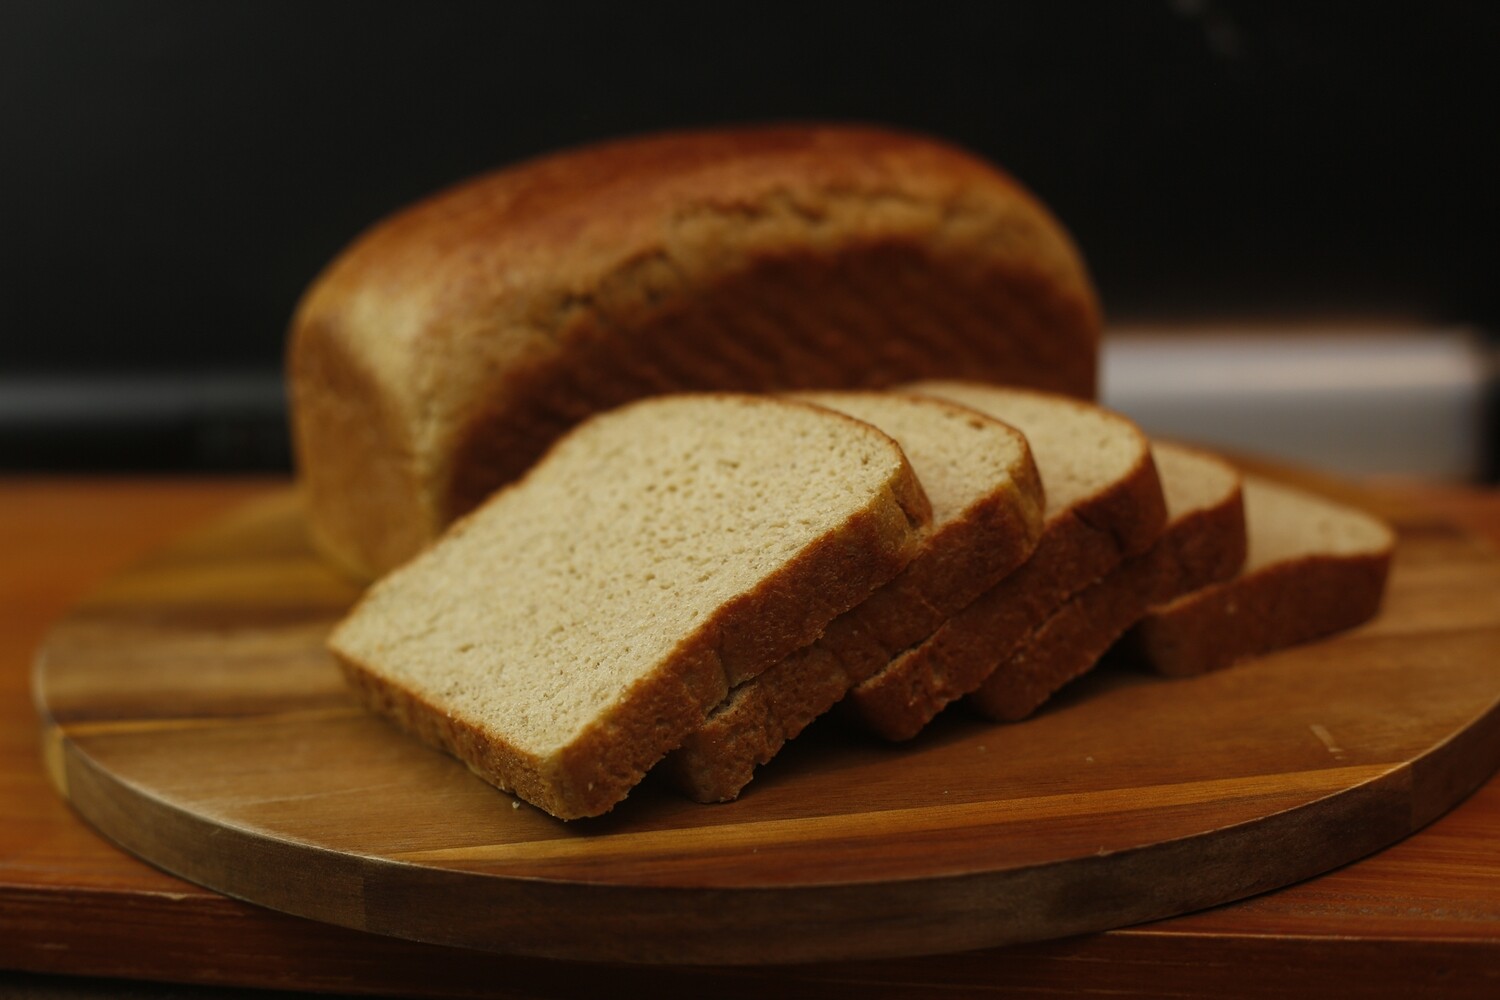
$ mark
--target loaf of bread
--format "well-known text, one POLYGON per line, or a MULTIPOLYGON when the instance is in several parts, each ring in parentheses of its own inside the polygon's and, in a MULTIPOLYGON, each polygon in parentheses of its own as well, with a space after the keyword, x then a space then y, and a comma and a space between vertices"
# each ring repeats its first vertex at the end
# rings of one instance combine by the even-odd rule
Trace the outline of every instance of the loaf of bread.
POLYGON ((858 683, 885 665, 894 654, 927 638, 940 624, 1021 563, 1033 550, 1041 529, 1044 501, 1037 470, 1024 437, 1011 427, 966 408, 940 400, 886 392, 850 391, 801 394, 797 396, 871 423, 898 440, 932 503, 933 521, 915 557, 901 573, 859 605, 834 620, 819 640, 737 687, 666 763, 679 788, 700 802, 726 801, 736 797, 761 766, 858 683))
POLYGON ((1168 520, 1161 537, 1146 551, 1125 560, 1115 569, 1071 598, 1006 657, 967 701, 981 713, 999 721, 1018 721, 1032 714, 1063 685, 1092 668, 1116 640, 1153 607, 1236 574, 1246 559, 1246 528, 1240 475, 1231 464, 1204 452, 1157 442, 1152 449, 1166 501, 1168 520))
POLYGON ((1373 617, 1380 607, 1395 546, 1395 534, 1387 524, 1364 512, 1311 493, 1253 475, 1245 475, 1244 498, 1249 548, 1240 574, 1228 579, 1154 608, 1128 635, 1127 649, 1165 675, 1189 675, 1220 669, 1242 660, 1353 627, 1373 617))
POLYGON ((1036 629, 1072 595, 1113 569, 1122 559, 1148 549, 1160 535, 1166 520, 1165 500, 1148 441, 1131 421, 1094 405, 1050 394, 957 382, 928 382, 909 387, 915 391, 961 403, 1019 428, 1028 439, 1047 497, 1042 536, 1028 561, 943 624, 930 638, 899 656, 851 691, 845 703, 864 724, 889 740, 912 738, 947 704, 975 690, 1029 633, 1036 629))
POLYGON ((894 576, 914 555, 931 509, 899 445, 869 425, 823 408, 779 398, 690 393, 641 401, 582 423, 525 476, 454 525, 437 543, 371 587, 332 635, 329 644, 367 705, 460 758, 482 777, 564 819, 598 815, 619 802, 652 765, 698 727, 729 690, 817 638, 826 624, 894 576))
POLYGON ((686 389, 832 388, 887 385, 930 376, 979 378, 1092 397, 1100 316, 1084 265, 1067 236, 1045 209, 1013 180, 969 153, 926 138, 873 128, 790 126, 658 135, 556 154, 491 174, 429 198, 373 227, 334 260, 302 299, 292 323, 288 360, 294 446, 311 532, 319 549, 354 574, 370 577, 401 563, 500 485, 517 477, 566 429, 592 413, 647 395, 686 389))

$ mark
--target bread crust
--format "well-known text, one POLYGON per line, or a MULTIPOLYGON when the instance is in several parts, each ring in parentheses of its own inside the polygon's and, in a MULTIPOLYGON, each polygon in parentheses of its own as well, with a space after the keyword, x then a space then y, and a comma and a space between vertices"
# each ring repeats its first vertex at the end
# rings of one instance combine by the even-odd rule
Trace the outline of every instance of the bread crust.
MULTIPOLYGON (((607 716, 597 719, 555 754, 541 756, 477 721, 465 718, 388 675, 349 647, 336 628, 329 644, 355 694, 367 707, 423 740, 458 757, 482 778, 566 820, 598 815, 614 807, 659 759, 679 744, 728 693, 729 688, 817 638, 829 620, 852 607, 899 572, 913 557, 931 508, 912 469, 895 442, 884 435, 898 461, 885 485, 837 528, 814 541, 748 591, 719 605, 699 628, 680 639, 667 658, 621 696, 607 716)), ((749 397, 747 405, 806 405, 749 397)), ((858 424, 863 434, 874 429, 824 409, 824 416, 858 424)), ((354 620, 369 597, 368 592, 345 621, 354 620)), ((524 488, 525 479, 504 488, 501 493, 524 488)))
POLYGON ((1118 567, 1074 596, 1023 641, 967 699, 967 703, 993 720, 1012 722, 1027 718, 1065 684, 1092 668, 1112 644, 1153 607, 1234 575, 1244 562, 1247 540, 1242 492, 1231 466, 1200 452, 1199 459, 1214 462, 1233 478, 1233 486, 1217 504, 1188 511, 1172 520, 1154 546, 1123 561, 1118 567))
MULTIPOLYGON (((1152 609, 1128 634, 1122 645, 1125 652, 1167 676, 1189 676, 1221 669, 1251 658, 1352 628, 1376 616, 1381 605, 1395 548, 1395 535, 1388 527, 1375 522, 1388 538, 1384 544, 1375 544, 1367 551, 1342 554, 1313 552, 1261 565, 1152 609)), ((1350 511, 1351 517, 1370 518, 1365 513, 1350 511)), ((1253 517, 1248 526, 1252 534, 1258 529, 1253 517)))
POLYGON ((1141 437, 1140 457, 1123 477, 1097 494, 1049 518, 1035 551, 1024 564, 947 621, 928 640, 902 653, 871 678, 854 687, 845 702, 851 715, 876 734, 896 742, 912 738, 947 705, 977 689, 1006 656, 1077 590, 1102 577, 1123 559, 1148 549, 1160 535, 1166 523, 1166 510, 1159 477, 1149 449, 1141 437))
POLYGON ((381 394, 371 371, 359 358, 340 350, 332 339, 309 333, 289 359, 289 389, 301 453, 320 456, 316 475, 299 475, 297 484, 305 511, 341 510, 341 517, 308 517, 308 528, 314 547, 342 572, 357 580, 370 577, 370 567, 395 565, 435 538, 443 519, 424 501, 414 474, 412 427, 395 410, 395 401, 381 394))
MULTIPOLYGON (((701 803, 734 800, 754 776, 755 769, 771 760, 783 746, 836 704, 850 688, 883 667, 897 652, 925 639, 948 618, 1021 564, 1034 551, 1043 526, 1043 492, 1034 460, 1017 433, 1021 457, 1010 471, 1010 482, 970 506, 961 518, 924 543, 915 558, 895 577, 859 605, 833 620, 818 641, 791 654, 752 680, 733 688, 729 695, 664 763, 678 789, 701 803)), ((946 401, 929 399, 929 403, 991 422, 983 415, 946 401)))
POLYGON ((937 375, 984 378, 1092 397, 1100 320, 1097 302, 1081 258, 1055 219, 1013 180, 970 154, 927 138, 877 128, 807 125, 676 133, 608 143, 533 160, 438 193, 370 229, 326 269, 299 304, 288 343, 294 444, 317 540, 343 564, 378 574, 412 553, 439 528, 532 464, 558 435, 591 412, 669 390, 879 386, 937 375), (336 392, 344 419, 320 402, 336 392), (329 373, 358 369, 363 377, 336 381, 329 373), (361 436, 360 413, 382 431, 361 436))

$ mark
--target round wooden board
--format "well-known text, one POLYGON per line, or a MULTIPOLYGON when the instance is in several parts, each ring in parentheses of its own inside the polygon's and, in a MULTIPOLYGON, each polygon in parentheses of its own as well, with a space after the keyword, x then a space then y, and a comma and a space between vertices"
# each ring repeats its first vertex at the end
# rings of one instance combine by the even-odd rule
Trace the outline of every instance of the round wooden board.
POLYGON ((156 865, 214 889, 284 911, 390 935, 502 952, 590 960, 738 963, 884 957, 962 950, 1105 929, 1214 905, 1319 873, 1396 841, 1448 809, 1500 763, 1500 558, 1442 520, 1389 509, 1402 535, 1384 614, 1363 629, 1205 677, 1167 681, 1112 663, 1071 686, 1038 716, 1021 725, 993 726, 952 710, 912 744, 884 746, 826 719, 794 743, 732 805, 692 805, 651 778, 607 818, 563 824, 477 780, 461 765, 366 715, 346 692, 321 639, 357 593, 309 554, 295 497, 287 490, 251 504, 121 575, 59 624, 38 657, 36 688, 53 780, 84 817, 121 845, 156 865))

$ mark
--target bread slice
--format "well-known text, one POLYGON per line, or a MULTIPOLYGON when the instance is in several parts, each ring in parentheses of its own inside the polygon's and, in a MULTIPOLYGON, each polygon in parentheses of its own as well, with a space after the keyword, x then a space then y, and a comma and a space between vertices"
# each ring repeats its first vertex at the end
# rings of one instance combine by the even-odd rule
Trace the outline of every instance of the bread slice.
POLYGON ((1235 574, 1246 559, 1246 531, 1240 474, 1228 463, 1205 452, 1157 442, 1152 449, 1166 499, 1168 523, 1161 537, 1148 550, 1123 561, 1118 567, 1074 596, 1020 644, 967 700, 982 713, 999 721, 1017 721, 1030 715, 1064 684, 1092 668, 1109 647, 1151 608, 1235 574))
POLYGON ((816 718, 830 709, 851 687, 885 665, 895 653, 928 637, 939 625, 1024 560, 1034 548, 1041 529, 1044 503, 1040 481, 1025 438, 1015 429, 969 409, 939 400, 891 392, 802 393, 799 397, 838 410, 879 427, 901 444, 932 502, 933 523, 912 563, 871 597, 834 620, 819 640, 737 687, 665 764, 681 789, 700 802, 733 800, 763 764, 816 718))
POLYGON ((354 573, 373 575, 408 559, 454 518, 524 471, 561 432, 590 414, 640 397, 673 391, 883 387, 918 378, 965 375, 1093 396, 1100 314, 1083 261, 1055 219, 1015 181, 971 154, 925 137, 868 127, 801 125, 675 133, 606 143, 536 159, 465 183, 418 203, 374 227, 341 253, 303 297, 293 321, 287 358, 293 437, 311 530, 320 550, 354 573))
POLYGON ((1135 425, 1123 417, 1093 405, 1055 395, 958 382, 926 382, 911 389, 964 404, 1019 428, 1029 441, 1047 497, 1043 535, 1029 560, 946 622, 925 642, 900 654, 876 674, 854 688, 846 700, 851 712, 877 733, 894 740, 912 738, 946 705, 978 688, 1001 661, 1071 595, 1113 569, 1122 558, 1147 550, 1160 534, 1166 519, 1165 501, 1148 442, 1135 425))
POLYGON ((1164 675, 1187 675, 1216 670, 1241 660, 1359 625, 1378 613, 1397 539, 1389 525, 1364 512, 1296 488, 1247 474, 1243 483, 1248 535, 1248 554, 1240 574, 1152 609, 1128 636, 1128 649, 1164 675))
POLYGON ((373 585, 328 641, 366 704, 463 760, 482 777, 564 819, 597 815, 619 802, 654 763, 683 740, 731 688, 816 638, 826 624, 896 574, 912 557, 931 508, 897 443, 868 425, 822 408, 782 399, 706 394, 647 399, 585 423, 561 441, 524 479, 500 492, 414 560, 373 585))

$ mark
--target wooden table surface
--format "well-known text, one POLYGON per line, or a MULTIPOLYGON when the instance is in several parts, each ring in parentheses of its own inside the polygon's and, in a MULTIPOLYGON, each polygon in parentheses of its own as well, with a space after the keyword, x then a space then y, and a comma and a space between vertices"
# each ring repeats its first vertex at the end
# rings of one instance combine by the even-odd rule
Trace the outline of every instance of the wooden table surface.
MULTIPOLYGON (((1059 941, 929 958, 742 969, 605 967, 499 957, 387 939, 290 917, 206 891, 144 865, 96 835, 54 794, 43 772, 29 690, 31 654, 52 623, 92 586, 182 530, 282 483, 268 480, 0 479, 0 483, 0 752, 0 970, 233 986, 410 995, 523 997, 593 995, 605 990, 715 996, 824 996, 857 989, 861 996, 1111 994, 1127 996, 1324 995, 1500 996, 1500 780, 1493 779, 1429 828, 1378 854, 1318 878, 1252 899, 1164 922, 1059 941)), ((1500 492, 1391 483, 1383 495, 1437 512, 1500 545, 1500 492)))

